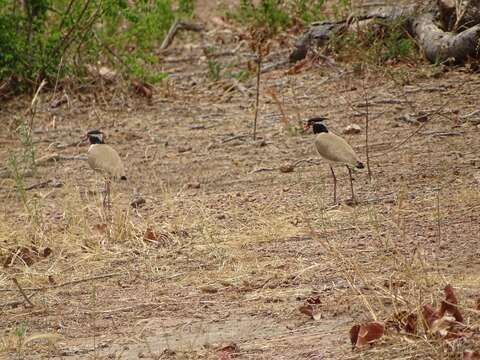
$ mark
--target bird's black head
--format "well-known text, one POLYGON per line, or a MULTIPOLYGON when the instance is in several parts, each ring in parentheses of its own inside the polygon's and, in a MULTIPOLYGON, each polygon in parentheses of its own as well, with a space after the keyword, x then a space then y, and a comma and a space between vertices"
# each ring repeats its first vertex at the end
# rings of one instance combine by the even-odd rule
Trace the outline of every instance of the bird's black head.
POLYGON ((307 121, 304 125, 304 130, 307 131, 311 128, 312 128, 314 134, 322 133, 323 132, 327 133, 329 131, 323 122, 323 121, 328 120, 327 118, 323 117, 316 117, 308 120, 307 121))
POLYGON ((103 138, 104 140, 104 134, 99 130, 92 130, 87 133, 87 137, 91 144, 102 144, 104 143, 103 138))

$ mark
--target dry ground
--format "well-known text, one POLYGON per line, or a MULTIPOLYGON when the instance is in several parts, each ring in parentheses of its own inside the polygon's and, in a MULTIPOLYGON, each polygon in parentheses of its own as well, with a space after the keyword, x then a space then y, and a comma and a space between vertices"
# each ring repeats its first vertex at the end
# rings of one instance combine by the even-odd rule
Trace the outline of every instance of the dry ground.
MULTIPOLYGON (((190 58, 181 62, 165 62, 165 69, 175 74, 169 83, 158 87, 151 102, 137 96, 125 96, 126 87, 114 87, 106 93, 69 94, 70 102, 58 108, 50 108, 51 94, 43 93, 34 124, 35 135, 37 158, 47 154, 78 155, 86 152, 87 146, 61 146, 79 140, 88 129, 101 128, 125 161, 129 179, 126 184, 114 184, 112 214, 105 213, 101 204, 101 177, 95 176, 83 160, 64 160, 42 164, 35 176, 25 178, 27 186, 52 179, 64 184, 59 188, 48 186, 27 191, 26 206, 15 190, 15 180, 1 178, 0 248, 3 266, 11 252, 23 246, 52 249, 52 254, 29 265, 14 257, 0 274, 0 358, 221 358, 260 359, 449 358, 450 347, 389 333, 375 348, 351 352, 348 331, 353 324, 373 318, 386 321, 398 309, 414 310, 426 302, 437 301, 445 284, 453 284, 468 323, 478 327, 479 313, 472 310, 479 294, 480 136, 478 106, 479 76, 459 69, 446 72, 425 63, 417 66, 396 65, 370 71, 365 81, 347 62, 331 67, 321 61, 295 75, 288 75, 286 64, 264 73, 257 142, 250 140, 254 83, 251 79, 239 88, 230 80, 212 81, 206 76, 207 62, 193 37, 190 47, 178 42, 166 59, 190 58), (340 206, 333 208, 329 167, 316 157, 311 136, 295 130, 299 121, 315 115, 328 115, 330 128, 339 134, 349 124, 360 124, 363 133, 345 136, 365 161, 364 85, 369 101, 372 182, 363 170, 354 176, 358 205, 350 205, 347 170, 338 168, 340 206), (288 126, 266 88, 274 88, 289 120, 288 126), (297 310, 307 302, 315 303, 315 321, 297 310), (35 306, 31 308, 24 302, 11 277, 16 278, 35 306), (427 113, 423 123, 400 120, 401 115, 427 113), (141 195, 147 203, 136 210, 129 205, 133 197, 141 195), (278 167, 304 159, 292 172, 282 173, 278 167), (229 343, 235 344, 235 354, 218 350, 229 343)), ((27 108, 27 99, 16 99, 1 109, 0 160, 3 164, 21 145, 12 129, 12 119, 27 108)), ((233 31, 225 29, 210 33, 208 38, 218 49, 235 48, 233 31)), ((218 58, 224 67, 245 66, 246 46, 234 56, 218 58)), ((268 61, 272 64, 285 57, 287 47, 275 49, 268 61)), ((452 342, 456 355, 462 346, 452 342)))

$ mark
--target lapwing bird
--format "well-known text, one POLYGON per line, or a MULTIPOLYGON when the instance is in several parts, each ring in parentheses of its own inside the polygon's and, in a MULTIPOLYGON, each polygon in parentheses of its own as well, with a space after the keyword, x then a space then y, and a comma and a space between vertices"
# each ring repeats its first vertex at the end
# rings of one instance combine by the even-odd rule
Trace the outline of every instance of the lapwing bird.
POLYGON ((87 137, 91 144, 87 154, 87 161, 91 168, 100 173, 105 177, 105 195, 103 201, 105 207, 110 203, 110 184, 111 180, 127 180, 123 163, 117 151, 110 146, 104 143, 104 134, 98 130, 92 130, 87 133, 87 137))
POLYGON ((336 204, 336 178, 333 166, 336 165, 345 165, 348 170, 350 181, 352 200, 354 203, 355 200, 352 177, 352 169, 356 168, 361 170, 364 166, 351 146, 341 137, 329 131, 323 121, 329 119, 322 117, 317 117, 308 120, 304 125, 304 130, 308 131, 311 127, 315 136, 315 145, 317 150, 321 157, 325 159, 329 163, 334 185, 333 194, 334 204, 336 204))

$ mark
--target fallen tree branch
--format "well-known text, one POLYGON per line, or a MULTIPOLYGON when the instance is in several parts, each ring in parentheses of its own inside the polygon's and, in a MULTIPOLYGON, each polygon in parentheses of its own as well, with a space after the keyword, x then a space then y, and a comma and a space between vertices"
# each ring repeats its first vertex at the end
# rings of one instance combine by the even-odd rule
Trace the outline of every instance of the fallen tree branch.
POLYGON ((56 180, 50 179, 45 181, 44 181, 37 183, 36 183, 25 188, 26 191, 32 190, 34 189, 43 188, 51 184, 52 187, 59 187, 63 186, 63 184, 56 180))
POLYGON ((172 25, 169 30, 160 47, 161 50, 168 48, 173 41, 175 36, 179 30, 184 30, 196 32, 200 32, 204 29, 202 25, 187 22, 179 20, 176 20, 172 25))

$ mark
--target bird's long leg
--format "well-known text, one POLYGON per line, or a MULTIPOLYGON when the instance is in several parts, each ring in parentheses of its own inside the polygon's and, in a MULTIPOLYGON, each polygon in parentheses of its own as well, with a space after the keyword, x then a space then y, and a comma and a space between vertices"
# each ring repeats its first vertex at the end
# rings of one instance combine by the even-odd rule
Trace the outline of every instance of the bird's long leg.
POLYGON ((330 164, 330 169, 332 174, 333 180, 333 203, 336 204, 336 177, 332 166, 330 164))
POLYGON ((103 203, 104 208, 108 208, 110 205, 110 179, 106 179, 105 182, 105 192, 104 196, 103 203))
POLYGON ((354 193, 353 182, 352 175, 350 167, 347 166, 347 169, 349 174, 351 190, 352 197, 352 201, 355 202, 355 197, 354 193))

